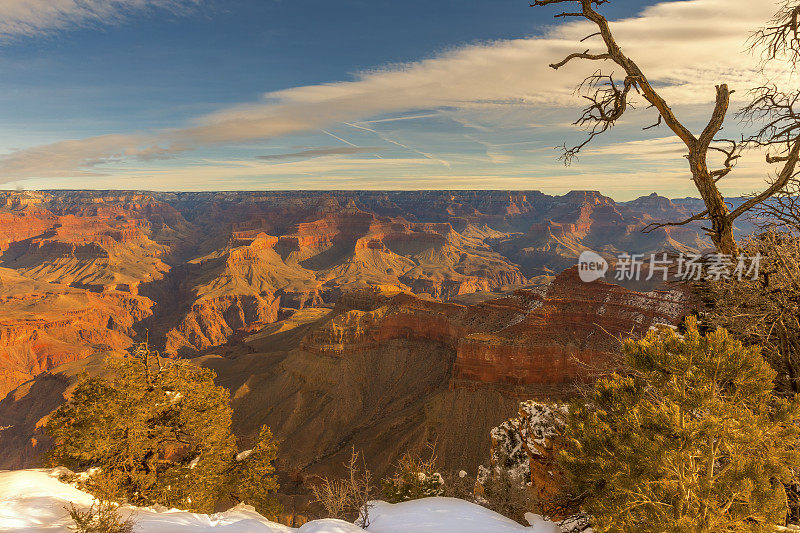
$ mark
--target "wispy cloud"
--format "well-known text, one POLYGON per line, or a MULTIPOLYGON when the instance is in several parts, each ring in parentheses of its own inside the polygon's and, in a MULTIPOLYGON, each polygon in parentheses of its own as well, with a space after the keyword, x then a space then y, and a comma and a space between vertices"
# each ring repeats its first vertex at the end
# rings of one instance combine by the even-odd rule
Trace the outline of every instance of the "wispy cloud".
POLYGON ((426 158, 437 161, 447 168, 451 167, 449 162, 438 158, 428 153, 424 152, 395 140, 391 139, 384 134, 374 129, 361 125, 350 123, 344 123, 351 127, 373 133, 386 142, 392 144, 426 158))
POLYGON ((435 112, 431 113, 417 114, 412 115, 408 115, 393 117, 362 121, 365 123, 374 124, 383 123, 404 121, 409 120, 416 120, 428 118, 439 117, 441 116, 439 112, 435 112))
MULTIPOLYGON (((97 170, 98 165, 121 160, 165 156, 210 145, 228 145, 318 130, 344 122, 375 133, 385 140, 447 166, 448 161, 405 143, 398 142, 366 121, 394 113, 420 113, 424 115, 442 109, 450 118, 464 116, 463 125, 470 128, 469 114, 483 110, 481 128, 495 131, 519 122, 518 127, 534 123, 549 109, 560 106, 570 118, 580 98, 573 94, 574 82, 601 64, 576 62, 556 72, 546 66, 575 50, 594 47, 591 41, 577 43, 592 30, 581 22, 562 25, 540 37, 504 41, 468 46, 422 61, 361 73, 355 80, 298 87, 266 94, 261 101, 230 107, 199 118, 186 127, 148 134, 104 136, 62 142, 20 150, 0 157, 0 181, 40 177, 74 176, 97 170)), ((771 16, 774 6, 769 2, 746 0, 685 0, 658 4, 644 10, 639 16, 614 22, 613 29, 624 49, 630 53, 680 112, 681 106, 712 103, 715 83, 728 82, 741 93, 758 77, 758 62, 742 50, 750 32, 771 16)), ((125 3, 140 7, 169 4, 166 0, 106 1, 95 0, 78 4, 113 6, 125 3)), ((31 0, 10 0, 19 9, 31 0)), ((46 4, 51 0, 35 0, 36 4, 46 4)), ((70 6, 74 2, 55 0, 70 6)))
POLYGON ((13 152, 0 159, 0 182, 13 181, 13 178, 83 176, 99 174, 95 167, 132 158, 141 161, 150 161, 169 157, 185 150, 183 146, 174 142, 164 146, 160 145, 151 136, 137 135, 110 134, 83 139, 62 141, 50 144, 37 146, 13 152))
POLYGON ((119 23, 132 14, 153 9, 166 9, 177 12, 197 3, 199 0, 1 0, 0 5, 0 41, 23 36, 34 36, 79 27, 119 23))
POLYGON ((315 149, 310 149, 296 152, 288 153, 265 155, 257 156, 258 159, 267 160, 306 159, 336 155, 343 155, 358 154, 373 153, 381 151, 385 149, 381 147, 365 147, 351 146, 349 147, 321 148, 315 149))
POLYGON ((584 156, 597 156, 606 155, 631 159, 650 160, 666 159, 672 162, 681 162, 680 156, 687 154, 688 150, 681 140, 676 137, 660 137, 660 138, 626 141, 602 146, 594 146, 585 150, 584 156))

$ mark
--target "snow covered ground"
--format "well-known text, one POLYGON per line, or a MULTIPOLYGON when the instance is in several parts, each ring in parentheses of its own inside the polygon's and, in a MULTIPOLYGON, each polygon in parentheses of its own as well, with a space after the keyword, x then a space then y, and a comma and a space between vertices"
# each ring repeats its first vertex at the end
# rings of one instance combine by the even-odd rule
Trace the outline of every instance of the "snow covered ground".
MULTIPOLYGON (((462 500, 447 498, 427 498, 398 504, 376 502, 370 512, 371 522, 366 531, 373 533, 559 533, 560 529, 553 523, 532 517, 533 526, 524 527, 494 512, 462 500)), ((57 472, 49 470, 0 471, 0 531, 39 532, 68 532, 71 521, 64 507, 72 503, 79 507, 89 507, 93 501, 91 496, 57 479, 57 472)), ((314 520, 297 529, 270 522, 250 508, 241 506, 226 512, 208 515, 176 510, 124 507, 120 510, 122 515, 133 514, 136 533, 198 533, 202 532, 229 533, 364 533, 362 529, 350 523, 335 519, 314 520)))

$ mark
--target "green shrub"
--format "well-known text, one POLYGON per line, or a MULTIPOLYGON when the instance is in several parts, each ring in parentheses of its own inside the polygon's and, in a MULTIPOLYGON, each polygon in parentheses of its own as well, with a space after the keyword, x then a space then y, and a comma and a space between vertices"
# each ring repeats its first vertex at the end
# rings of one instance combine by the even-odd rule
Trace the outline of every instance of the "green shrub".
POLYGON ((623 352, 629 369, 625 375, 615 374, 597 381, 588 403, 575 403, 569 410, 561 463, 577 493, 585 495, 582 507, 592 518, 594 531, 654 532, 769 531, 784 523, 788 503, 783 484, 792 480, 792 469, 800 464, 797 449, 797 402, 773 396, 773 384, 776 374, 763 359, 757 347, 746 347, 721 328, 702 336, 693 317, 688 318, 683 336, 668 328, 649 332, 644 339, 625 341, 623 352))
POLYGON ((234 499, 252 506, 261 514, 270 519, 276 519, 283 509, 274 496, 279 487, 274 465, 278 450, 278 446, 269 427, 263 426, 260 430, 258 439, 253 449, 235 466, 233 474, 230 478, 232 485, 230 492, 234 499))
POLYGON ((222 495, 235 462, 236 451, 235 440, 231 432, 231 410, 228 390, 214 385, 214 371, 196 366, 187 361, 165 360, 142 343, 124 360, 112 363, 113 374, 108 380, 82 375, 70 400, 58 408, 48 420, 47 430, 55 442, 49 457, 50 464, 65 466, 73 471, 95 470, 82 486, 102 499, 127 502, 141 506, 156 504, 206 512, 211 511, 222 495))
POLYGON ((119 514, 116 505, 106 501, 99 501, 91 506, 88 510, 82 511, 71 504, 69 509, 67 509, 74 524, 69 528, 78 533, 132 533, 134 529, 134 523, 132 519, 122 519, 119 514))
POLYGON ((396 503, 427 497, 442 496, 445 492, 443 477, 435 469, 435 455, 426 461, 417 456, 406 454, 398 462, 395 474, 382 480, 381 485, 384 498, 391 503, 396 503))

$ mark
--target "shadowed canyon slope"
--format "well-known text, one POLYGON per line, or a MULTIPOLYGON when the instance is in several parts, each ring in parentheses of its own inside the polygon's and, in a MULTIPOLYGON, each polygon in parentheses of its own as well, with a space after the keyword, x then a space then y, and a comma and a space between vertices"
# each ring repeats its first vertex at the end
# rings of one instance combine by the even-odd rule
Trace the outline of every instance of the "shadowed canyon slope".
POLYGON ((601 364, 623 334, 639 333, 654 323, 677 321, 689 305, 682 289, 638 294, 603 282, 582 284, 571 267, 582 250, 590 249, 610 258, 619 252, 650 253, 665 250, 695 250, 706 246, 696 226, 673 227, 642 234, 640 228, 656 220, 676 220, 689 214, 694 204, 652 196, 621 204, 590 190, 560 196, 502 191, 168 193, 55 191, 0 193, 0 398, 0 426, 13 426, 0 434, 0 467, 32 464, 46 443, 39 428, 41 421, 64 396, 78 370, 102 371, 102 357, 120 355, 147 332, 152 345, 173 356, 187 356, 213 368, 234 396, 236 432, 249 439, 260 424, 269 423, 279 437, 297 443, 284 453, 285 468, 324 471, 340 463, 352 444, 363 449, 380 470, 399 452, 428 441, 438 441, 440 454, 450 466, 474 467, 486 454, 482 446, 464 447, 463 442, 484 442, 488 430, 514 411, 521 397, 562 397, 587 376, 587 366, 601 364))
MULTIPOLYGON (((688 296, 681 288, 639 294, 599 280, 579 287, 574 268, 556 277, 552 284, 535 289, 518 289, 503 297, 469 305, 440 302, 391 289, 374 288, 346 291, 333 308, 307 308, 193 361, 214 369, 233 397, 234 428, 247 446, 262 424, 269 424, 280 440, 294 443, 281 451, 281 464, 287 470, 317 473, 331 472, 341 465, 352 446, 363 450, 375 471, 383 472, 402 452, 436 441, 438 454, 448 468, 474 470, 488 452, 488 430, 516 412, 520 398, 563 398, 573 394, 576 385, 587 381, 587 368, 599 368, 624 335, 640 334, 656 323, 675 323, 690 307, 688 296)), ((67 363, 21 386, 0 403, 0 417, 13 427, 0 433, 0 465, 15 467, 29 464, 48 443, 41 430, 42 420, 68 391, 79 370, 103 371, 96 356, 91 360, 67 363)))

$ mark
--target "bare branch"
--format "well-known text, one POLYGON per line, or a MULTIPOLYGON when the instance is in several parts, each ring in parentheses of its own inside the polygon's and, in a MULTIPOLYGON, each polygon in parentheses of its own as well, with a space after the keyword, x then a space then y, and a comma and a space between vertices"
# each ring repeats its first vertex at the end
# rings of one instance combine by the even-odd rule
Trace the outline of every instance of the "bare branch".
POLYGON ((774 156, 768 153, 767 153, 765 158, 767 163, 774 163, 787 161, 789 160, 789 156, 774 156))
POLYGON ((800 58, 800 4, 792 0, 784 0, 776 15, 769 21, 768 25, 755 33, 750 42, 751 50, 761 50, 762 60, 766 62, 777 59, 784 59, 795 66, 800 58))
MULTIPOLYGON (((573 3, 577 1, 583 3, 582 0, 534 0, 534 3, 530 4, 530 7, 543 6, 554 4, 565 3, 573 3)), ((599 6, 608 2, 610 0, 592 0, 587 3, 599 6)))
POLYGON ((750 217, 755 224, 765 230, 788 230, 797 234, 800 230, 800 181, 793 178, 778 194, 754 207, 750 217))
POLYGON ((649 126, 644 127, 641 129, 646 130, 654 128, 655 128, 661 125, 662 121, 662 116, 659 114, 655 123, 649 126))
POLYGON ((788 152, 792 141, 800 134, 800 90, 782 91, 774 85, 765 85, 751 90, 752 101, 736 115, 747 124, 758 124, 759 130, 748 139, 748 143, 756 146, 777 149, 781 152, 788 152))
POLYGON ((570 61, 577 58, 591 60, 607 60, 613 58, 608 54, 589 54, 588 48, 585 52, 581 53, 573 53, 569 55, 564 59, 557 63, 555 63, 548 65, 552 68, 556 70, 565 65, 570 61))
POLYGON ((730 139, 720 139, 716 141, 719 142, 730 143, 730 148, 725 148, 718 146, 709 146, 710 151, 711 150, 717 151, 725 155, 725 159, 723 163, 723 168, 715 170, 710 173, 715 182, 718 181, 732 171, 737 161, 741 156, 742 144, 730 139))
POLYGON ((606 59, 611 60, 624 69, 627 80, 641 90, 648 102, 658 109, 665 124, 690 147, 697 141, 689 130, 678 121, 665 101, 650 84, 638 66, 629 57, 624 54, 612 35, 608 21, 592 7, 604 4, 607 0, 537 0, 531 6, 543 6, 553 4, 570 3, 580 5, 583 17, 596 25, 599 31, 591 35, 600 35, 607 49, 605 53, 599 54, 588 54, 588 50, 582 54, 578 53, 572 54, 566 59, 553 65, 562 66, 571 59, 582 58, 591 60, 606 59))
POLYGON ((716 85, 716 101, 712 116, 697 141, 697 145, 696 149, 701 152, 706 152, 715 136, 721 129, 728 109, 731 93, 726 84, 716 85))
POLYGON ((642 229, 642 233, 649 233, 657 229, 667 226, 679 226, 686 225, 694 221, 708 219, 708 210, 703 211, 703 212, 693 215, 686 219, 682 221, 676 222, 658 222, 649 224, 642 229))
POLYGON ((564 152, 561 158, 567 166, 576 158, 580 151, 596 137, 611 128, 622 115, 629 105, 627 98, 630 91, 634 86, 634 81, 627 77, 623 82, 622 88, 618 86, 612 76, 606 76, 598 71, 582 82, 577 90, 588 92, 582 97, 590 102, 581 115, 573 124, 589 129, 589 135, 581 144, 568 148, 564 147, 564 152))
POLYGON ((788 155, 783 167, 770 187, 761 193, 751 198, 730 213, 729 218, 733 220, 742 215, 742 214, 756 205, 761 203, 782 190, 796 174, 797 163, 800 158, 800 137, 794 141, 790 152, 788 155))
POLYGON ((566 3, 570 3, 575 1, 573 0, 534 0, 534 3, 530 4, 530 7, 550 5, 553 4, 566 3))

